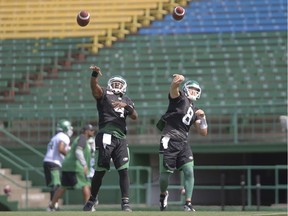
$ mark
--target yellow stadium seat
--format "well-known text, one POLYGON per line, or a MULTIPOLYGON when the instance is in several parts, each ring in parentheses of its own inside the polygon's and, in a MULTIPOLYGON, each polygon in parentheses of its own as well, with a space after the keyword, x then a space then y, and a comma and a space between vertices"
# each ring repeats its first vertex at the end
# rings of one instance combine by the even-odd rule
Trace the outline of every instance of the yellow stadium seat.
POLYGON ((153 20, 161 18, 167 11, 165 7, 176 4, 174 0, 110 0, 108 5, 106 0, 99 0, 95 5, 95 1, 89 0, 83 2, 63 0, 31 1, 12 0, 10 1, 0 1, 0 39, 41 38, 54 38, 77 37, 90 37, 94 39, 93 43, 89 44, 78 44, 95 52, 104 46, 111 46, 113 41, 117 40, 117 38, 124 38, 127 34, 136 32, 140 27, 149 25, 153 20), (80 10, 85 10, 89 11, 91 18, 89 25, 84 28, 77 25, 76 20, 76 16, 80 10))

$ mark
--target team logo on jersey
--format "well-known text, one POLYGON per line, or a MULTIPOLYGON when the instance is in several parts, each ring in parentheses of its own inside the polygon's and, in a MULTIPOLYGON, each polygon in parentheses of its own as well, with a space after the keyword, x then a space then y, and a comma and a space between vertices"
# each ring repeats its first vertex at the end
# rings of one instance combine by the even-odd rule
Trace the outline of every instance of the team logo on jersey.
POLYGON ((123 161, 127 162, 125 161, 128 161, 128 157, 124 157, 123 160, 123 161))

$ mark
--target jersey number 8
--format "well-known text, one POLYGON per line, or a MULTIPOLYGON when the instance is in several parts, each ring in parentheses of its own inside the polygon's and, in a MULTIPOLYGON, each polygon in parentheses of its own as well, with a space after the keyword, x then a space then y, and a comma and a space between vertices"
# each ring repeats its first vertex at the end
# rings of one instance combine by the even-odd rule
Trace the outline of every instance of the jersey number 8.
POLYGON ((191 121, 194 114, 194 112, 192 108, 190 107, 189 107, 186 114, 182 119, 182 121, 185 125, 189 126, 191 121))

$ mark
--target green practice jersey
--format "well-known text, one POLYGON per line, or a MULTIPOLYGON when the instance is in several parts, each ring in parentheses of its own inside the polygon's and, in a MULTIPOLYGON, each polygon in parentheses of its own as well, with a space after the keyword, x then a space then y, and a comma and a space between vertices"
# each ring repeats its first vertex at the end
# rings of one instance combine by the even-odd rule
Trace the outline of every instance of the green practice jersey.
POLYGON ((78 159, 77 160, 76 154, 76 150, 78 146, 82 147, 84 157, 89 170, 89 167, 91 155, 91 154, 88 141, 84 135, 82 134, 76 138, 75 139, 72 144, 71 147, 62 164, 62 171, 66 171, 83 172, 83 167, 78 159))

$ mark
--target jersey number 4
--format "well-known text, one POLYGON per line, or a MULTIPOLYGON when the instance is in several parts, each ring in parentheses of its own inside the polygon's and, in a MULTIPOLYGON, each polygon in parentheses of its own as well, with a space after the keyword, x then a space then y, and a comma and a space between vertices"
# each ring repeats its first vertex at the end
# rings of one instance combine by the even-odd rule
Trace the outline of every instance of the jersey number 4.
POLYGON ((114 108, 115 112, 118 112, 119 113, 121 118, 124 118, 124 108, 114 108))

